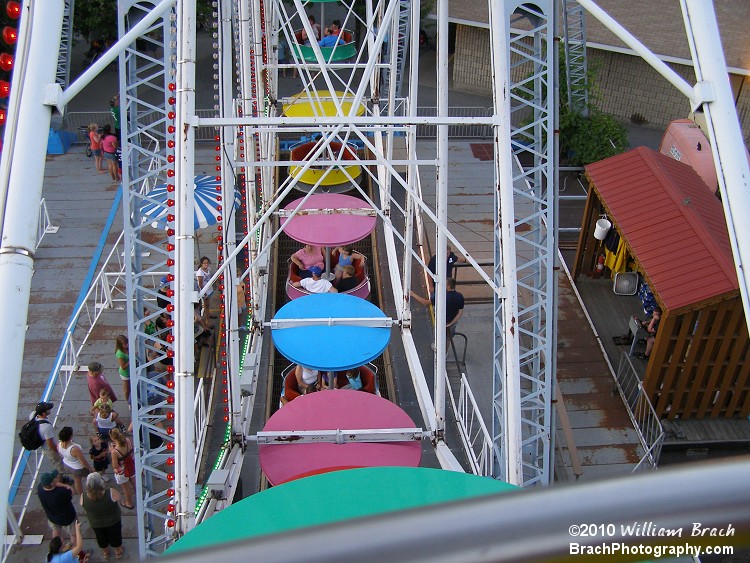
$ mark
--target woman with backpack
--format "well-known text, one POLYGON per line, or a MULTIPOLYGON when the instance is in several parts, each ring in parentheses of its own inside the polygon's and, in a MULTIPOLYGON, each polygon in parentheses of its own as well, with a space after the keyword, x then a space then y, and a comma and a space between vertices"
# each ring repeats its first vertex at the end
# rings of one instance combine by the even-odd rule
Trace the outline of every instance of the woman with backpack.
POLYGON ((103 131, 101 137, 101 145, 103 156, 107 163, 109 173, 114 182, 119 182, 121 179, 118 170, 118 159, 117 157, 118 139, 112 132, 111 125, 107 124, 103 127, 103 131))

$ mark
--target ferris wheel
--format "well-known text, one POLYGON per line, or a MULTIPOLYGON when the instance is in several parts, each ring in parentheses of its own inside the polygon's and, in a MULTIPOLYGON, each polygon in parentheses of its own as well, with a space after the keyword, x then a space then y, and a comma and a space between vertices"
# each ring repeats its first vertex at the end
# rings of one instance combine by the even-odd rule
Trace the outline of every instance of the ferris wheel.
MULTIPOLYGON (((462 470, 444 439, 446 402, 445 331, 436 330, 433 389, 416 355, 411 323, 412 262, 427 266, 419 252, 427 228, 434 229, 438 282, 447 278, 445 249, 451 244, 464 255, 494 295, 493 409, 489 474, 518 486, 547 485, 551 478, 552 386, 555 362, 555 222, 554 89, 555 1, 489 3, 494 105, 491 117, 451 118, 448 103, 448 2, 437 2, 437 112, 431 117, 419 113, 420 3, 403 0, 330 1, 218 0, 214 13, 215 107, 206 114, 196 112, 196 1, 119 1, 121 107, 123 123, 123 203, 130 221, 125 225, 129 339, 137 359, 133 371, 133 434, 138 441, 136 481, 141 556, 157 554, 217 508, 207 488, 196 490, 202 435, 196 424, 194 321, 196 304, 218 294, 219 415, 225 427, 224 444, 212 468, 227 471, 231 499, 251 434, 249 422, 264 349, 272 332, 306 325, 299 318, 271 320, 269 263, 283 223, 311 215, 367 216, 381 229, 393 318, 366 313, 357 318, 335 317, 361 328, 397 327, 415 386, 422 418, 413 433, 430 439, 442 468, 462 470), (491 127, 494 135, 494 267, 487 274, 451 231, 448 220, 449 128, 461 122, 491 127), (220 197, 212 202, 217 229, 216 266, 202 287, 195 288, 196 198, 196 140, 210 138, 216 150, 208 183, 220 197), (418 127, 429 126, 436 130, 434 154, 417 153, 418 127), (239 325, 236 287, 244 282, 250 312, 244 327, 239 325), (426 172, 436 177, 436 199, 427 205, 418 178, 426 172), (291 71, 299 75, 298 91, 285 93, 278 74, 291 71), (343 191, 359 199, 363 205, 326 203, 343 191), (166 329, 153 333, 145 328, 153 316, 165 316, 166 329), (162 360, 169 364, 166 382, 148 368, 162 360), (161 289, 165 300, 146 318, 144 310, 161 289), (163 49, 164 57, 154 58, 153 42, 163 49), (157 288, 153 281, 155 272, 166 280, 157 288)), ((19 123, 34 109, 65 101, 72 93, 43 96, 45 80, 55 66, 34 42, 20 65, 46 64, 29 84, 40 92, 18 102, 19 123)), ((4 243, 2 252, 23 257, 0 268, 1 281, 13 275, 28 287, 31 275, 23 240, 4 243)), ((63 9, 47 14, 33 11, 33 29, 58 36, 63 9)), ((3 202, 3 235, 24 231, 9 214, 22 200, 3 202)), ((20 181, 5 151, 0 169, 6 187, 20 181)), ((446 325, 446 295, 435 293, 436 326, 446 325)), ((32 143, 19 128, 15 142, 19 148, 32 143)), ((331 239, 330 246, 344 245, 345 238, 331 239)), ((18 337, 6 339, 10 352, 18 337)))

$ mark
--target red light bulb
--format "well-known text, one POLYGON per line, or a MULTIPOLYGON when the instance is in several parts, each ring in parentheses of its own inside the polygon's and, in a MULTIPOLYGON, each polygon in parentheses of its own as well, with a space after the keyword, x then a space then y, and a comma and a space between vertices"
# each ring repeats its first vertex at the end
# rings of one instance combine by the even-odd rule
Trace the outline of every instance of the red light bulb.
POLYGON ((14 20, 20 17, 21 10, 21 6, 19 2, 13 1, 9 1, 6 5, 6 12, 9 17, 14 20))
POLYGON ((17 41, 18 37, 18 33, 16 29, 7 25, 3 30, 2 35, 3 33, 3 39, 7 45, 15 45, 17 41))
POLYGON ((7 53, 2 53, 0 56, 0 68, 4 71, 9 72, 13 69, 14 61, 14 57, 7 53))
POLYGON ((9 95, 10 88, 10 84, 9 82, 0 80, 0 98, 7 98, 9 95))

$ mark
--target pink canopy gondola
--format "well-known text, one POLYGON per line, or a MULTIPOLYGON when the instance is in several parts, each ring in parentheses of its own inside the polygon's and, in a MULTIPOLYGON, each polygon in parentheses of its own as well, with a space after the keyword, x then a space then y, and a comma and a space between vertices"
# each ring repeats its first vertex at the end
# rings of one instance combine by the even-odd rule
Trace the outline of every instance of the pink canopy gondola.
MULTIPOLYGON (((259 446, 259 457, 261 466, 270 483, 276 485, 308 475, 355 467, 396 466, 417 467, 421 459, 421 443, 414 441, 372 443, 367 442, 286 444, 275 445, 269 444, 259 446)), ((372 394, 348 390, 318 392, 299 397, 276 412, 266 423, 264 431, 313 430, 347 430, 387 428, 414 428, 414 422, 400 407, 387 400, 372 394)))
MULTIPOLYGON (((331 257, 329 249, 359 241, 371 233, 376 225, 376 218, 373 208, 364 200, 351 196, 339 194, 312 194, 293 218, 282 217, 281 226, 288 236, 299 242, 325 248, 327 272, 331 270, 331 257)), ((364 298, 369 295, 370 285, 365 260, 360 260, 355 268, 355 276, 359 282, 357 286, 346 293, 364 298)), ((300 280, 296 264, 291 261, 287 283, 287 293, 291 300, 309 294, 303 289, 292 286, 292 282, 300 280)), ((298 207, 303 198, 299 198, 285 207, 285 211, 290 213, 298 207)))

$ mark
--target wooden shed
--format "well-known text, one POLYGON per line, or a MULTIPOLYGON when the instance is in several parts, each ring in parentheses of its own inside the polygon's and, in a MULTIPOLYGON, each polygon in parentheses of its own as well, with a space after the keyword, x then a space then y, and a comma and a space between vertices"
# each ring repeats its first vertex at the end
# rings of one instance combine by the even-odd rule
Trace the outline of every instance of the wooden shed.
POLYGON ((637 272, 648 284, 663 314, 642 382, 658 416, 667 418, 746 417, 750 414, 750 367, 748 330, 741 301, 722 205, 692 168, 646 147, 639 148, 586 166, 586 176, 590 186, 572 276, 589 275, 596 267, 603 243, 594 237, 596 221, 605 215, 621 238, 618 267, 637 272))

